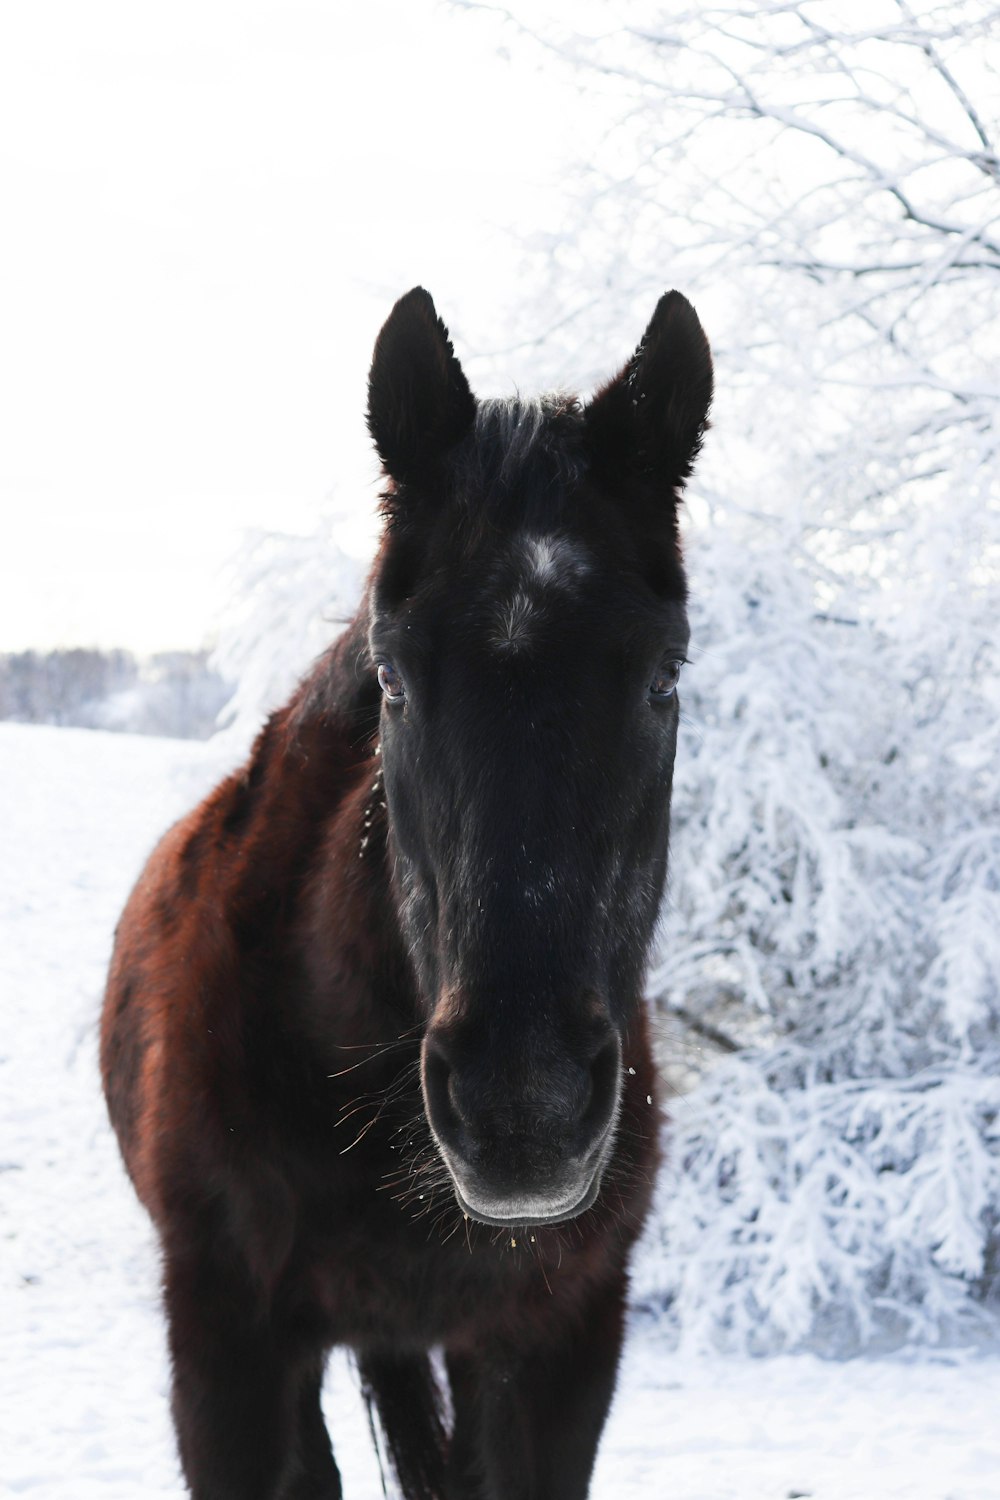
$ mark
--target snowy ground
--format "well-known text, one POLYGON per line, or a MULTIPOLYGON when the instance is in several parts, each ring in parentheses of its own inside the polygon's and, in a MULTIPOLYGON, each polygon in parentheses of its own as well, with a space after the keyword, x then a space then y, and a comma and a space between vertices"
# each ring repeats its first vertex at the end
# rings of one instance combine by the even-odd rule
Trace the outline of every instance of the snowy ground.
MULTIPOLYGON (((122 1171, 101 1102, 96 1073, 95 1022, 114 921, 143 857, 160 830, 218 774, 217 752, 205 747, 71 730, 0 725, 0 1444, 0 1494, 79 1500, 183 1496, 167 1417, 167 1380, 153 1240, 122 1171)), ((664 1349, 654 1329, 635 1329, 593 1485, 594 1500, 786 1500, 797 1495, 823 1500, 1000 1500, 1000 1361, 932 1356, 914 1361, 825 1363, 809 1358, 747 1362, 686 1360, 664 1349)), ((382 1493, 363 1413, 346 1367, 335 1364, 327 1387, 327 1412, 349 1500, 376 1500, 382 1493)))

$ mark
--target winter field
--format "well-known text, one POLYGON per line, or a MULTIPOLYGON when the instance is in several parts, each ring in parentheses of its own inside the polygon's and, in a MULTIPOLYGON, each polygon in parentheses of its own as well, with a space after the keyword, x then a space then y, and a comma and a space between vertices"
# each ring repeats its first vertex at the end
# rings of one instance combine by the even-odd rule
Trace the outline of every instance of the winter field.
MULTIPOLYGON (((96 1018, 114 922, 141 861, 159 832, 223 770, 216 747, 76 730, 2 724, 0 746, 2 1059, 0 1170, 3 1260, 0 1299, 0 1493, 77 1500, 180 1496, 184 1493, 173 1452, 154 1241, 120 1165, 99 1092, 96 1065, 96 1018)), ((995 1500, 1000 1494, 1000 1359, 942 1353, 889 1360, 822 1361, 808 1355, 759 1360, 688 1358, 672 1351, 651 1319, 634 1326, 592 1490, 596 1500, 667 1496, 674 1500, 886 1500, 995 1500)), ((332 1363, 325 1404, 348 1500, 374 1500, 383 1493, 364 1411, 346 1363, 332 1363)))

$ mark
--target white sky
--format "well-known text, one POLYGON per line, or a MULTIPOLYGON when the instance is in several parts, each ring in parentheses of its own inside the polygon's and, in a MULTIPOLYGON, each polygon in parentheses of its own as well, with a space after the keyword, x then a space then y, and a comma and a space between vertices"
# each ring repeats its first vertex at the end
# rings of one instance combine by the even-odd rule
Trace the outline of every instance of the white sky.
MULTIPOLYGON (((567 83, 496 55, 497 33, 480 18, 425 0, 279 0, 174 0, 168 5, 126 0, 33 0, 0 9, 0 649, 96 643, 144 650, 201 643, 221 598, 217 572, 247 526, 309 530, 329 493, 353 516, 348 540, 363 552, 373 532, 374 470, 363 429, 364 385, 374 335, 395 297, 419 281, 429 286, 465 357, 519 302, 516 235, 546 221, 565 160, 577 155, 586 126, 567 83)), ((510 378, 531 386, 530 354, 510 378)))

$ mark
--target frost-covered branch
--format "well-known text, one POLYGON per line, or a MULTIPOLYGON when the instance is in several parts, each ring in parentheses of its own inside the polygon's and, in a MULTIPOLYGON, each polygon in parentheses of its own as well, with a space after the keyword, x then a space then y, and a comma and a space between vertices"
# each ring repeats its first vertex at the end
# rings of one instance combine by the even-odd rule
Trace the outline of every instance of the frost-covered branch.
MULTIPOLYGON (((691 9, 628 0, 616 9, 580 1, 506 10, 505 39, 524 21, 550 60, 561 57, 617 121, 579 176, 576 210, 545 240, 542 297, 553 369, 584 361, 597 343, 615 350, 665 286, 679 285, 695 299, 714 341, 718 375, 714 428, 689 496, 688 550, 695 648, 683 687, 682 743, 675 783, 670 901, 649 988, 662 1014, 710 1042, 720 1062, 676 1111, 668 1136, 669 1172, 638 1290, 693 1344, 761 1349, 996 1335, 1000 1285, 1000 666, 995 637, 1000 608, 1000 185, 998 181, 1000 8, 980 0, 876 0, 862 12, 789 0, 735 0, 691 9)), ((664 1040, 664 1064, 672 1078, 675 1042, 664 1040)))

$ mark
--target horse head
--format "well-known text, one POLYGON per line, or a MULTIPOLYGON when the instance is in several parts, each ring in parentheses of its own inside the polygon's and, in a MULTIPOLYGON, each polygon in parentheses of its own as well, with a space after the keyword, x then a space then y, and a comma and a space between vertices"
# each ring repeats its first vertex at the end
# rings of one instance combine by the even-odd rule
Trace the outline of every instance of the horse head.
POLYGON ((587 404, 570 397, 476 401, 429 296, 419 287, 398 301, 378 338, 370 377, 369 426, 386 475, 384 536, 369 590, 370 653, 382 690, 380 737, 393 900, 412 961, 423 1014, 421 1077, 427 1120, 464 1212, 494 1224, 553 1223, 576 1216, 594 1203, 614 1136, 623 1080, 623 1040, 636 1007, 666 875, 670 796, 678 723, 678 678, 688 645, 685 578, 678 538, 678 500, 704 434, 713 385, 709 347, 693 307, 676 291, 663 296, 633 357, 587 404))

